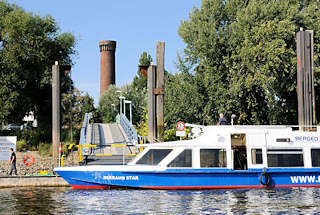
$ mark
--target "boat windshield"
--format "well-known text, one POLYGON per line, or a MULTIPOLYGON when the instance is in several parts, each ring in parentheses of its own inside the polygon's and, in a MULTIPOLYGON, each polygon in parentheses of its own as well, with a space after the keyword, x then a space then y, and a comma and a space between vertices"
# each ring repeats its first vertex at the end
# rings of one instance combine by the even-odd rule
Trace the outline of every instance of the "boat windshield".
POLYGON ((173 149, 150 149, 145 155, 136 162, 136 164, 141 164, 156 165, 160 163, 172 150, 173 149))

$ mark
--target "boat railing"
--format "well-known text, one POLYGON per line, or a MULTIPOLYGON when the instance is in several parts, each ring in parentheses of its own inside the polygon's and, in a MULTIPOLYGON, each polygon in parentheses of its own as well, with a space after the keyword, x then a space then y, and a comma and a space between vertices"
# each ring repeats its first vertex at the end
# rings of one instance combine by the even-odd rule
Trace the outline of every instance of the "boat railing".
POLYGON ((161 143, 163 141, 158 140, 160 139, 154 138, 153 139, 153 143, 161 143))
MULTIPOLYGON (((238 125, 234 124, 233 127, 246 127, 250 128, 254 127, 259 128, 296 128, 294 129, 305 128, 316 129, 320 128, 320 126, 314 125, 238 125)), ((222 125, 216 125, 219 127, 222 125)), ((233 126, 231 125, 226 125, 229 126, 233 126)))
MULTIPOLYGON (((228 128, 229 129, 248 129, 252 130, 267 129, 271 129, 269 130, 276 129, 285 129, 290 130, 296 132, 294 131, 312 132, 316 132, 320 131, 320 126, 312 125, 304 126, 306 125, 222 125, 224 126, 218 125, 211 125, 206 127, 212 127, 224 129, 228 128)), ((194 128, 200 127, 201 129, 207 126, 198 126, 194 128)), ((188 124, 185 125, 188 126, 188 124)), ((195 126, 190 126, 193 127, 195 126)))

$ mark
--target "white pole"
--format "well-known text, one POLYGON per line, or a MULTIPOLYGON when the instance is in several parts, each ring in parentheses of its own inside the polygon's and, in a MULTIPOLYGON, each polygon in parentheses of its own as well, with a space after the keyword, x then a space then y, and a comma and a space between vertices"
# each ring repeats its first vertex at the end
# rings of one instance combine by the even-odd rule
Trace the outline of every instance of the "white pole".
POLYGON ((132 125, 132 103, 130 101, 130 122, 132 125))
POLYGON ((124 100, 124 116, 126 116, 126 100, 124 100))
POLYGON ((121 96, 119 97, 120 101, 120 115, 122 112, 122 99, 126 99, 125 98, 124 96, 121 96))
POLYGON ((59 146, 59 158, 58 156, 59 168, 61 165, 61 157, 62 149, 62 145, 60 141, 59 146))

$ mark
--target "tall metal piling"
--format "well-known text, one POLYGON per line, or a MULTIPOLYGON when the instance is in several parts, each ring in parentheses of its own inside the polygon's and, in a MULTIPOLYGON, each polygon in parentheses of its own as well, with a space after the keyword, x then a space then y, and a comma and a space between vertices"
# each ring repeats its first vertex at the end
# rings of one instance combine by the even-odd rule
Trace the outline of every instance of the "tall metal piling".
POLYGON ((57 61, 56 61, 54 65, 52 67, 52 136, 53 156, 53 163, 54 167, 59 165, 58 161, 59 157, 59 146, 61 137, 60 124, 60 76, 59 65, 57 61))

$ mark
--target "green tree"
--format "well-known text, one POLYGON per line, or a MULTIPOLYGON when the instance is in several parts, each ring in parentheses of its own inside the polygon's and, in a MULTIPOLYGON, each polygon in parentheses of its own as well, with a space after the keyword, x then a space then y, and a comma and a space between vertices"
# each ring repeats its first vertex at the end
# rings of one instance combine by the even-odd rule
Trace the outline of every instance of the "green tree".
POLYGON ((143 52, 140 57, 139 60, 139 65, 144 66, 149 66, 151 64, 152 60, 151 54, 150 56, 147 52, 143 52))
MULTIPOLYGON (((146 120, 144 116, 146 111, 147 89, 147 77, 139 71, 138 72, 131 84, 123 86, 119 89, 112 85, 105 94, 100 98, 98 112, 101 115, 102 121, 106 123, 115 121, 115 118, 119 111, 120 106, 119 99, 120 94, 116 92, 121 90, 121 95, 132 102, 132 116, 133 124, 137 126, 144 124, 146 120)), ((151 56, 147 52, 143 52, 140 57, 139 61, 139 65, 141 65, 147 68, 151 64, 152 60, 151 56)), ((126 109, 126 115, 129 119, 129 105, 126 109)))
MULTIPOLYGON (((133 120, 134 124, 138 127, 147 124, 146 118, 145 115, 147 111, 147 74, 144 74, 139 70, 134 78, 132 84, 131 82, 131 87, 128 88, 128 93, 133 101, 132 108, 133 106, 133 120)), ((151 57, 147 52, 143 52, 140 57, 139 60, 139 66, 143 66, 145 70, 149 67, 152 62, 152 58, 151 57)))
POLYGON ((119 89, 115 87, 117 86, 111 85, 108 89, 100 98, 99 102, 98 111, 101 117, 102 122, 104 123, 108 123, 115 122, 116 120, 116 116, 119 112, 119 107, 120 109, 119 102, 119 95, 117 92, 119 89))
MULTIPOLYGON (((73 35, 69 33, 59 33, 59 29, 55 21, 51 16, 41 17, 31 13, 27 13, 17 6, 8 3, 4 1, 0 1, 0 104, 1 108, 0 115, 0 122, 4 123, 20 121, 26 113, 33 111, 38 120, 39 127, 51 127, 51 121, 51 105, 51 80, 52 66, 56 60, 61 64, 67 64, 72 65, 71 55, 75 53, 74 47, 75 39, 73 35)), ((73 84, 70 77, 61 72, 61 80, 62 92, 67 92, 72 88, 73 84)))
MULTIPOLYGON (((140 90, 136 90, 136 88, 133 88, 132 84, 128 84, 130 85, 125 85, 120 88, 116 88, 115 86, 111 85, 107 91, 100 97, 98 111, 102 118, 102 122, 106 123, 115 122, 116 120, 116 116, 119 112, 120 108, 120 104, 119 95, 124 96, 126 100, 132 101, 132 119, 134 125, 138 125, 142 120, 144 110, 145 112, 146 102, 146 88, 140 90), (117 93, 121 90, 121 94, 117 93)), ((129 120, 129 106, 127 103, 126 110, 126 115, 129 120)), ((124 112, 124 106, 123 109, 124 112)))
POLYGON ((165 104, 164 117, 166 126, 164 127, 167 129, 171 128, 175 128, 176 123, 180 121, 191 123, 203 124, 203 120, 202 109, 204 98, 203 94, 201 92, 201 85, 197 85, 202 82, 200 80, 196 81, 197 77, 187 72, 186 68, 181 68, 181 63, 179 69, 183 72, 174 74, 167 73, 165 79, 166 77, 165 88, 165 104))
MULTIPOLYGON (((320 3, 315 0, 292 0, 288 1, 274 0, 251 0, 247 1, 237 0, 203 0, 200 8, 195 8, 190 14, 190 19, 182 22, 179 28, 179 34, 186 44, 182 64, 187 65, 194 74, 194 81, 200 86, 198 91, 203 99, 202 117, 205 123, 214 123, 218 118, 218 112, 224 112, 228 118, 234 112, 237 116, 238 123, 247 124, 297 124, 297 116, 295 34, 301 28, 315 30, 315 61, 316 92, 319 88, 319 77, 320 69, 319 65, 320 41, 319 33, 320 3)), ((319 103, 319 96, 317 96, 317 106, 319 103)))
MULTIPOLYGON (((134 78, 132 83, 132 87, 136 90, 138 91, 141 90, 145 90, 147 87, 147 74, 143 74, 139 69, 137 73, 137 74, 134 78)), ((152 61, 152 59, 150 55, 145 52, 143 52, 140 57, 139 62, 139 66, 143 66, 144 68, 148 68, 152 61)))
MULTIPOLYGON (((132 103, 132 124, 137 125, 143 121, 145 119, 143 118, 147 105, 147 91, 146 87, 138 90, 138 89, 133 87, 133 82, 132 84, 123 86, 120 89, 125 97, 126 97, 126 100, 130 100, 132 103)), ((126 109, 126 115, 129 119, 129 106, 127 106, 126 109)))
POLYGON ((90 113, 90 112, 94 114, 96 110, 94 106, 94 101, 92 97, 90 97, 88 93, 83 93, 76 88, 68 93, 62 94, 61 105, 63 114, 62 116, 63 140, 70 140, 74 141, 79 139, 80 131, 84 117, 84 113, 90 113))

